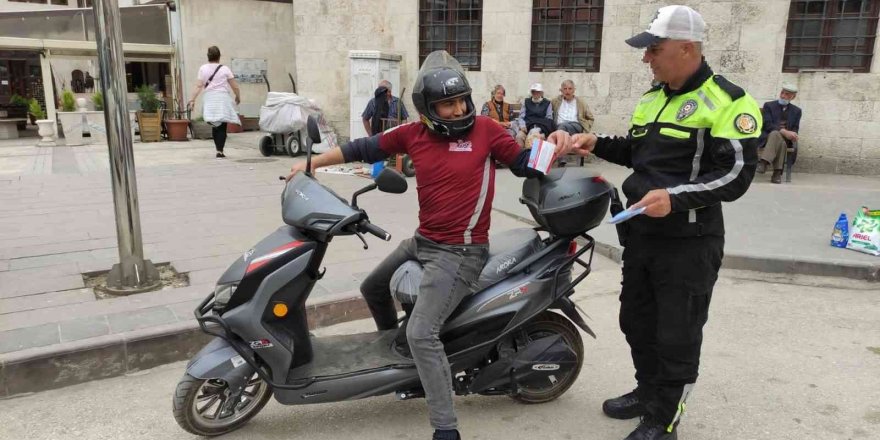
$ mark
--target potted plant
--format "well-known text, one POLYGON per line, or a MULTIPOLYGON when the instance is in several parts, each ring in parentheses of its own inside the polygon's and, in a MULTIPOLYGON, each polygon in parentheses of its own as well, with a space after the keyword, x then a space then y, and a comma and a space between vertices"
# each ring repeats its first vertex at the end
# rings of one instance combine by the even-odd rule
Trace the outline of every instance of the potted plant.
MULTIPOLYGON (((7 117, 14 119, 29 118, 32 125, 35 125, 36 119, 29 112, 29 100, 17 94, 13 94, 10 98, 8 107, 7 108, 7 117)), ((27 121, 17 123, 17 130, 23 130, 26 128, 27 121)))
POLYGON ((188 111, 181 111, 182 106, 178 100, 173 103, 176 105, 177 110, 172 112, 171 117, 165 120, 166 129, 168 134, 168 139, 171 141, 188 141, 188 137, 187 133, 190 122, 188 118, 188 111))
POLYGON ((36 99, 30 99, 28 107, 28 113, 33 116, 38 127, 38 134, 42 137, 38 144, 40 146, 54 146, 55 144, 54 138, 55 132, 54 125, 54 121, 46 119, 46 114, 39 103, 36 99))
POLYGON ((192 121, 193 137, 196 139, 212 139, 212 129, 211 125, 204 121, 203 117, 199 117, 192 121))
POLYGON ((84 141, 83 136, 84 122, 85 114, 76 111, 76 98, 72 91, 66 89, 62 91, 61 104, 61 111, 58 112, 58 117, 65 140, 65 145, 72 146, 83 145, 84 141))
POLYGON ((154 142, 161 141, 161 126, 162 120, 161 116, 160 103, 153 88, 147 85, 140 85, 136 90, 141 109, 137 114, 138 125, 142 142, 154 142))
POLYGON ((104 105, 103 94, 99 91, 92 95, 91 100, 95 110, 86 112, 86 117, 88 126, 88 130, 93 142, 106 143, 106 125, 105 116, 103 110, 104 105))

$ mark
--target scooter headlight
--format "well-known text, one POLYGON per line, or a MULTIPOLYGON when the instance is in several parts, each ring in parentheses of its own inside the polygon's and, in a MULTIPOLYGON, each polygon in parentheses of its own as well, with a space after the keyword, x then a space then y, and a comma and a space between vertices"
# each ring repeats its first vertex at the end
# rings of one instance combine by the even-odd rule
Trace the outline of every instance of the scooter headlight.
POLYGON ((213 308, 218 310, 225 308, 237 287, 237 284, 225 284, 223 285, 216 285, 214 293, 214 304, 213 308))

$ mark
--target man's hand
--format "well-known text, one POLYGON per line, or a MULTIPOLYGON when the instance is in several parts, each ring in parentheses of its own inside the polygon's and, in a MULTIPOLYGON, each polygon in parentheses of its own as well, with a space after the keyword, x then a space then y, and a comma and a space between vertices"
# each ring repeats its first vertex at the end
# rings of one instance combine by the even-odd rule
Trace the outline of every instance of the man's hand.
POLYGON ((781 129, 780 132, 785 138, 793 142, 797 142, 798 140, 798 134, 795 132, 785 129, 781 129))
POLYGON ((569 154, 573 147, 571 135, 565 131, 561 130, 557 130, 548 136, 547 141, 556 145, 555 153, 557 157, 569 154))
POLYGON ((593 150, 597 141, 597 135, 590 133, 580 133, 574 135, 572 139, 573 143, 573 152, 578 155, 583 156, 588 156, 593 150))
POLYGON ((305 171, 307 166, 306 161, 302 160, 295 161, 291 169, 291 173, 287 176, 286 181, 289 182, 298 172, 305 171))
POLYGON ((633 205, 630 209, 637 209, 645 206, 644 214, 653 217, 664 217, 671 212, 671 206, 670 195, 666 189, 656 189, 650 191, 638 202, 633 205))

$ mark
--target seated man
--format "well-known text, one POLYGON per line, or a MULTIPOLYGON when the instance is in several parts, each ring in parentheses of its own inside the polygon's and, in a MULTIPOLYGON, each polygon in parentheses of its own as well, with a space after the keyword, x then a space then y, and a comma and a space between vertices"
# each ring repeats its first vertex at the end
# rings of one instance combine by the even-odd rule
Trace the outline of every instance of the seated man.
POLYGON ((770 101, 765 103, 762 108, 763 126, 761 135, 758 144, 759 162, 756 171, 761 174, 765 173, 768 165, 773 165, 773 173, 771 177, 771 182, 777 184, 781 183, 787 149, 795 146, 798 140, 799 125, 802 114, 802 109, 790 103, 796 96, 797 92, 796 86, 789 84, 784 84, 777 101, 770 101))
POLYGON ((361 115, 366 132, 368 136, 378 133, 392 126, 391 124, 383 123, 383 119, 399 119, 401 123, 407 121, 409 116, 404 104, 396 97, 392 95, 392 84, 387 80, 381 80, 375 93, 378 96, 382 96, 379 89, 384 88, 385 90, 384 94, 386 101, 377 100, 375 97, 370 100, 361 115), (378 128, 374 128, 377 124, 378 128))
POLYGON ((534 128, 538 128, 544 138, 554 130, 553 115, 552 107, 550 101, 543 97, 543 86, 539 83, 533 83, 530 87, 531 97, 524 101, 517 123, 519 131, 516 137, 517 142, 522 146, 526 148, 531 148, 526 143, 526 139, 530 130, 534 128))
POLYGON ((562 82, 560 89, 561 95, 553 99, 551 103, 553 114, 553 118, 558 129, 563 130, 571 134, 586 133, 590 132, 594 119, 593 115, 584 100, 575 96, 575 86, 572 80, 566 80, 562 82))
POLYGON ((516 121, 511 121, 511 112, 510 105, 503 100, 507 92, 501 84, 494 86, 491 99, 482 105, 481 115, 489 117, 499 123, 511 136, 515 138, 517 133, 516 121))

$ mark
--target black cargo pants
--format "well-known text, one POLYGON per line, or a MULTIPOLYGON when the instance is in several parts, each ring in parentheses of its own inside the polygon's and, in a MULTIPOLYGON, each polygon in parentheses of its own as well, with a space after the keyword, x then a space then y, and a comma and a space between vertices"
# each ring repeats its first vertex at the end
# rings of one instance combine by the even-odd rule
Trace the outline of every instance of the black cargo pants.
POLYGON ((723 254, 724 238, 719 236, 685 237, 651 237, 630 235, 623 253, 623 276, 621 296, 620 325, 630 347, 638 384, 637 392, 653 418, 671 428, 677 424, 686 405, 686 399, 697 379, 702 338, 702 329, 707 320, 709 304, 723 254))

